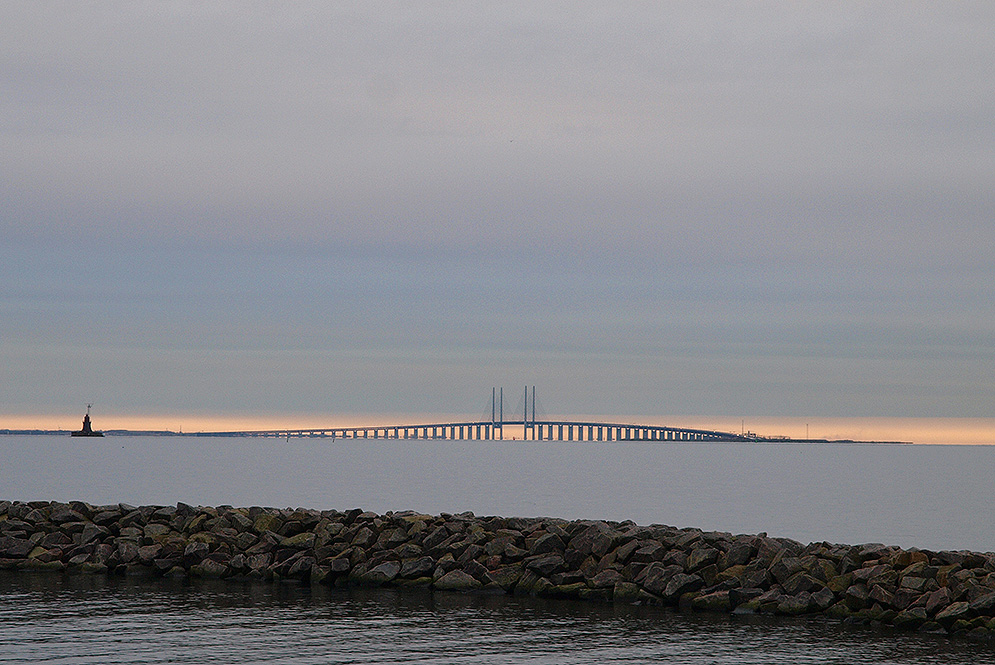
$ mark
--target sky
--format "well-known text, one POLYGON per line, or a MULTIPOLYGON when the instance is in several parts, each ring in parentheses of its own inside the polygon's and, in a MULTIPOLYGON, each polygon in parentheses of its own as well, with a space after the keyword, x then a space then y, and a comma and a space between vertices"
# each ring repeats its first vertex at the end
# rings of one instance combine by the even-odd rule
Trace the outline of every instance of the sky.
POLYGON ((89 402, 98 426, 202 427, 265 422, 285 425, 354 419, 489 414, 491 387, 503 386, 510 397, 535 384, 542 415, 592 414, 613 418, 795 419, 982 419, 992 417, 995 388, 995 76, 995 4, 988 2, 499 3, 485 2, 40 2, 0 2, 0 427, 75 427, 89 402))

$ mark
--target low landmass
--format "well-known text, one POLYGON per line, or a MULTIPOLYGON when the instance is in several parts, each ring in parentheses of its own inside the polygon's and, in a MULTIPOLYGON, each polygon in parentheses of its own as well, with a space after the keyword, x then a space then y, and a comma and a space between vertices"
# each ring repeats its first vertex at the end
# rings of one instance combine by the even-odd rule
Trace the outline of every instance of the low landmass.
MULTIPOLYGON (((751 438, 731 443, 787 443, 816 444, 821 443, 854 444, 913 445, 911 441, 899 441, 810 438, 794 438, 778 436, 755 436, 751 438)), ((165 430, 139 430, 118 429, 114 430, 103 430, 104 436, 144 436, 231 438, 247 436, 257 436, 250 432, 184 432, 165 430)), ((0 429, 0 435, 71 435, 71 430, 62 430, 28 429, 24 430, 0 429)), ((666 441, 623 439, 615 442, 628 442, 687 444, 702 443, 695 441, 666 441)), ((295 434, 290 438, 307 438, 336 440, 335 437, 322 434, 295 434)), ((284 438, 284 434, 277 436, 267 432, 264 438, 284 438)), ((425 437, 416 437, 421 440, 426 440, 425 437)))

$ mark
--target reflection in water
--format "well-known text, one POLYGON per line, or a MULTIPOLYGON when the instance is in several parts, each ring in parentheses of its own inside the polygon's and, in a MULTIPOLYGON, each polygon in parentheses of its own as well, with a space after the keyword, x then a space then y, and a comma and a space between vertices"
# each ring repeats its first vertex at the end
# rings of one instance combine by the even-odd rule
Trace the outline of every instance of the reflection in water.
POLYGON ((663 609, 509 597, 400 590, 342 590, 284 584, 241 584, 202 581, 21 574, 0 571, 0 663, 520 663, 730 663, 734 664, 803 663, 975 663, 995 657, 990 645, 929 635, 907 634, 888 629, 853 627, 818 619, 797 620, 677 613, 663 609))

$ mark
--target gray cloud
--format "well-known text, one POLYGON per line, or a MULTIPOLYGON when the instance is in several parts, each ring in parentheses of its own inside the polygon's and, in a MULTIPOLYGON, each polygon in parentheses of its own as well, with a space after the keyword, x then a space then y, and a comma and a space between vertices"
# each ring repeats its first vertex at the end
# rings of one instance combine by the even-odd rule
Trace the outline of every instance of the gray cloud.
MULTIPOLYGON (((304 4, 285 5, 36 3, 5 6, 0 37, 0 232, 6 238, 0 350, 17 367, 18 385, 40 386, 61 363, 97 364, 117 354, 127 358, 107 381, 141 406, 124 370, 156 377, 158 402, 255 408, 274 393, 245 364, 311 378, 280 387, 282 408, 321 409, 331 384, 427 386, 424 409, 449 385, 467 390, 531 372, 586 409, 703 412, 987 415, 995 341, 989 299, 995 283, 991 228, 995 174, 995 88, 990 75, 995 10, 988 4, 626 4, 304 4), (196 390, 182 381, 206 353, 217 364, 196 390), (600 379, 617 390, 614 404, 584 386, 600 379), (95 252, 97 264, 65 264, 65 257, 80 249, 95 252), (92 321, 73 320, 80 303, 99 315, 92 321)), ((31 391, 10 390, 4 400, 27 409, 31 391)), ((356 403, 377 397, 372 387, 356 403)))

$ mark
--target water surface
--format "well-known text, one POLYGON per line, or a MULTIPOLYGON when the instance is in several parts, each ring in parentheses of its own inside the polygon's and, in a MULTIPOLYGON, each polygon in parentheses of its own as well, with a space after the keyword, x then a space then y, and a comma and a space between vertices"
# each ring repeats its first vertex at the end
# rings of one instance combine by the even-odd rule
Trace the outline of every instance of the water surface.
POLYGON ((356 440, 159 437, 106 437, 102 439, 71 439, 67 436, 0 436, 0 499, 81 500, 93 503, 172 504, 301 507, 344 510, 358 507, 379 512, 413 509, 432 514, 472 511, 479 515, 625 520, 744 533, 762 532, 807 542, 880 543, 931 549, 995 550, 995 446, 587 442, 356 440))
POLYGON ((685 663, 691 665, 721 663, 737 665, 853 663, 894 665, 920 663, 974 664, 995 658, 991 645, 931 635, 903 634, 890 629, 847 626, 819 619, 801 620, 683 614, 656 608, 422 591, 325 589, 289 584, 242 584, 200 581, 152 580, 0 572, 0 664, 59 663, 111 665, 125 663, 265 663, 269 664, 408 663, 485 664, 508 663, 685 663))

